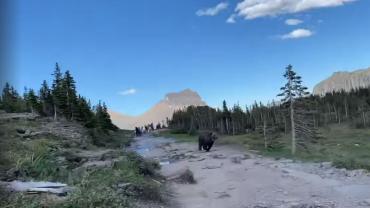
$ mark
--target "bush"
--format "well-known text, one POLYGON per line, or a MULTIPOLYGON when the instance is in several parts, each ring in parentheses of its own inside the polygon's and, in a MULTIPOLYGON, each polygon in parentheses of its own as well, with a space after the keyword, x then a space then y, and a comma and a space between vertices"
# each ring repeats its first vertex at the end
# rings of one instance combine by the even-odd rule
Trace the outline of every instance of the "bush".
POLYGON ((59 168, 54 153, 50 144, 43 140, 41 140, 34 143, 31 147, 31 151, 26 153, 25 155, 18 155, 16 161, 16 165, 15 169, 20 177, 37 179, 42 180, 62 180, 62 181, 66 180, 68 174, 65 169, 59 168))
POLYGON ((134 164, 132 165, 138 168, 139 174, 141 174, 145 176, 157 176, 157 172, 156 171, 160 169, 160 166, 158 162, 151 160, 146 159, 134 152, 126 152, 127 161, 129 161, 134 164))
POLYGON ((337 167, 338 168, 345 168, 349 170, 359 169, 363 169, 370 170, 370 164, 365 163, 354 160, 356 159, 351 158, 349 159, 341 160, 337 160, 333 162, 333 166, 337 167))

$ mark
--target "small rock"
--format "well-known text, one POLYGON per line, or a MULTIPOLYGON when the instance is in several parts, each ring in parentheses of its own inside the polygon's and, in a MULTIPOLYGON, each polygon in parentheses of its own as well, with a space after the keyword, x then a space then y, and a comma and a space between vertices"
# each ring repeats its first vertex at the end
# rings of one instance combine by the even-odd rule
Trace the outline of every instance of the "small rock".
POLYGON ((214 192, 219 194, 217 197, 217 199, 227 198, 231 197, 231 195, 225 192, 214 192))
POLYGON ((131 185, 131 183, 120 183, 122 184, 118 184, 117 187, 120 188, 125 188, 131 185))
POLYGON ((215 165, 207 165, 201 169, 217 169, 222 167, 223 165, 223 164, 222 162, 219 166, 215 165))
POLYGON ((332 167, 332 163, 330 162, 323 162, 321 163, 320 164, 320 168, 328 169, 332 167))
POLYGON ((25 134, 26 130, 24 129, 18 128, 16 129, 17 133, 21 134, 25 134))
POLYGON ((370 208, 370 199, 366 199, 361 202, 359 202, 359 205, 362 206, 369 206, 370 208))
POLYGON ((231 157, 231 162, 235 163, 236 164, 241 164, 242 158, 237 156, 233 157, 231 157))
POLYGON ((291 173, 287 170, 283 169, 282 172, 282 173, 287 174, 291 173))
POLYGON ((215 159, 223 159, 227 158, 225 155, 221 154, 212 154, 209 156, 215 159))

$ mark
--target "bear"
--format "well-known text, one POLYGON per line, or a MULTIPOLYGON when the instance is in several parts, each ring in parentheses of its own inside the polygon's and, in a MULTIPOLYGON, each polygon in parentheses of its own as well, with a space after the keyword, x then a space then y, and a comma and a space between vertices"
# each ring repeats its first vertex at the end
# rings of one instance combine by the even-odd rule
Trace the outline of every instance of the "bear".
POLYGON ((205 133, 200 134, 198 139, 199 151, 203 150, 202 149, 207 151, 208 153, 212 147, 214 143, 218 138, 215 133, 211 132, 207 132, 205 133))

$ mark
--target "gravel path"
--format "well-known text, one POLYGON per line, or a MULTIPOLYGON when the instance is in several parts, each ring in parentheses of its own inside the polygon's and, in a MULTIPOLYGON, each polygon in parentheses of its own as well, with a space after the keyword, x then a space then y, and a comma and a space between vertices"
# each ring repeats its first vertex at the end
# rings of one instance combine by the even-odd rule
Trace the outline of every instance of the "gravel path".
POLYGON ((343 208, 370 207, 370 175, 364 170, 349 171, 331 167, 330 163, 308 163, 294 162, 290 160, 276 160, 259 156, 231 146, 215 146, 210 152, 198 151, 196 143, 175 143, 172 139, 144 136, 136 138, 133 148, 145 157, 156 159, 162 164, 161 173, 169 179, 174 178, 188 169, 192 171, 197 182, 196 184, 184 184, 171 182, 171 186, 175 196, 175 200, 180 207, 191 208, 250 208, 274 207, 291 208, 322 207, 336 207, 343 208))

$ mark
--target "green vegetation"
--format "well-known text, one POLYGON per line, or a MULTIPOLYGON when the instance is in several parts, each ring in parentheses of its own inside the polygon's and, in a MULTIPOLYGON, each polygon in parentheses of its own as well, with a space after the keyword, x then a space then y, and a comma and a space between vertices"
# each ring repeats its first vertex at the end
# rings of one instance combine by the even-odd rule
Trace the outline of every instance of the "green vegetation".
POLYGON ((161 133, 165 136, 172 136, 183 141, 197 141, 190 136, 184 135, 193 135, 197 132, 206 130, 217 132, 223 136, 217 143, 229 143, 242 145, 249 149, 257 150, 266 155, 277 157, 296 158, 304 160, 325 161, 331 161, 338 167, 345 167, 350 169, 363 168, 370 170, 369 154, 370 146, 370 88, 355 89, 350 92, 334 92, 321 96, 308 95, 301 79, 295 72, 290 64, 286 69, 284 76, 288 82, 280 89, 282 99, 280 103, 273 101, 265 105, 257 102, 251 106, 244 109, 236 104, 230 109, 224 100, 222 104, 222 109, 216 109, 206 106, 192 106, 175 112, 172 119, 168 122, 170 131, 161 133), (177 131, 185 134, 175 134, 177 131))
POLYGON ((155 136, 159 136, 168 138, 172 138, 176 139, 177 142, 195 142, 199 141, 196 139, 198 138, 197 135, 190 135, 186 133, 180 131, 172 130, 165 130, 158 132, 159 133, 155 136))
MULTIPOLYGON (((74 208, 97 207, 135 207, 136 201, 149 201, 153 203, 164 203, 163 184, 163 178, 157 173, 160 166, 157 162, 147 160, 133 152, 123 151, 123 147, 128 146, 132 140, 133 131, 121 130, 91 137, 79 123, 62 122, 59 128, 54 127, 53 134, 42 134, 24 138, 19 129, 42 129, 43 118, 34 120, 20 119, 9 122, 0 120, 0 146, 1 150, 0 175, 1 180, 21 180, 54 181, 66 183, 74 189, 64 200, 40 194, 33 195, 20 193, 11 193, 0 187, 0 207, 24 208, 39 207, 74 208), (112 165, 99 167, 83 167, 82 163, 87 160, 80 153, 84 151, 91 153, 108 150, 105 148, 110 148, 109 154, 100 154, 96 161, 110 160, 114 161, 112 165), (58 131, 67 131, 80 128, 87 134, 75 139, 57 136, 58 131), (93 144, 99 136, 104 144, 104 149, 93 144), (88 142, 88 146, 77 146, 83 142, 88 142)), ((75 134, 79 132, 71 132, 75 134)))
MULTIPOLYGON (((219 139, 216 141, 216 145, 235 145, 243 147, 248 150, 256 150, 260 154, 278 159, 279 158, 284 158, 295 159, 303 161, 323 162, 328 161, 333 162, 333 165, 339 168, 354 169, 365 169, 370 170, 370 129, 358 129, 354 128, 349 124, 333 124, 321 129, 320 127, 319 132, 323 138, 314 142, 307 142, 306 149, 299 151, 293 156, 291 152, 290 134, 281 134, 277 137, 281 142, 279 148, 264 148, 264 142, 263 135, 257 132, 253 132, 246 134, 234 135, 221 135, 219 139)), ((180 142, 197 142, 197 136, 192 136, 185 134, 179 134, 175 131, 168 130, 166 131, 162 131, 159 135, 164 137, 173 138, 180 142)))
POLYGON ((86 128, 95 129, 106 133, 110 130, 116 131, 118 129, 112 122, 105 103, 100 102, 95 106, 92 107, 89 101, 84 97, 78 94, 76 87, 76 83, 70 71, 62 72, 57 62, 55 68, 53 75, 54 75, 51 88, 44 79, 40 89, 37 94, 33 89, 25 88, 23 96, 20 96, 18 92, 8 83, 4 86, 0 100, 0 110, 10 113, 14 113, 29 112, 38 114, 45 117, 53 117, 54 120, 63 119, 81 122, 86 128))

